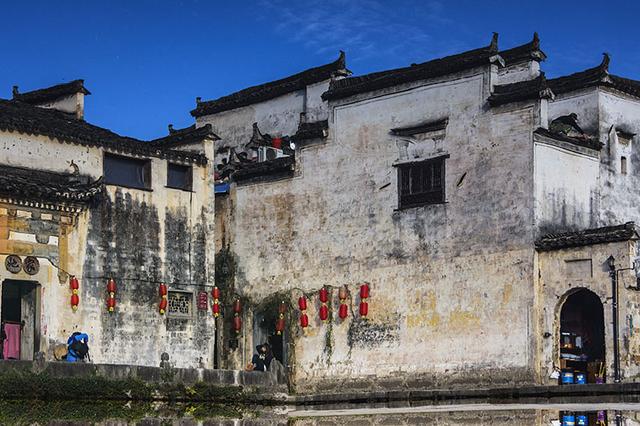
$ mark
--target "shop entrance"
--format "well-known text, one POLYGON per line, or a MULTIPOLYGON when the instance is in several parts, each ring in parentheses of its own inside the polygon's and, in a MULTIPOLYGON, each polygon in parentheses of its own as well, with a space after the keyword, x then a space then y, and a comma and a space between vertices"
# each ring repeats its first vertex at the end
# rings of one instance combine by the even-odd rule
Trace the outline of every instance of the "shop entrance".
POLYGON ((36 282, 15 280, 4 280, 1 286, 0 329, 2 337, 0 343, 2 359, 32 360, 40 345, 39 338, 39 318, 37 304, 39 286, 36 282))
POLYGON ((586 289, 581 289, 568 296, 562 307, 560 317, 560 365, 562 370, 561 383, 569 384, 573 378, 573 383, 603 383, 605 376, 605 342, 603 305, 596 294, 586 289))

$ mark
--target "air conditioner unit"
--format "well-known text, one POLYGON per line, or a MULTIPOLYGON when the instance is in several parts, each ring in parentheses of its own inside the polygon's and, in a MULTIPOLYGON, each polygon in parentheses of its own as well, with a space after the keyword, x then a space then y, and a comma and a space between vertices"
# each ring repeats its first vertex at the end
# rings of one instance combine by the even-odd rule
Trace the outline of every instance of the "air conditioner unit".
POLYGON ((285 155, 281 149, 271 147, 263 146, 258 148, 258 162, 262 162, 266 161, 275 160, 273 159, 284 157, 285 155))

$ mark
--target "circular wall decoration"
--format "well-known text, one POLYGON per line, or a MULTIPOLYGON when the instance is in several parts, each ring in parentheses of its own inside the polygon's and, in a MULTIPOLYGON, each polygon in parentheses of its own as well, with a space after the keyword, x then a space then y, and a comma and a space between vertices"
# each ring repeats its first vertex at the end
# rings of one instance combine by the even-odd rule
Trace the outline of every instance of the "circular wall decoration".
POLYGON ((23 270, 29 275, 34 275, 38 273, 40 267, 39 262, 37 258, 32 256, 27 256, 24 261, 23 264, 23 270))
POLYGON ((22 261, 20 257, 16 255, 10 255, 6 257, 5 262, 5 266, 8 271, 15 274, 20 272, 22 268, 22 261))

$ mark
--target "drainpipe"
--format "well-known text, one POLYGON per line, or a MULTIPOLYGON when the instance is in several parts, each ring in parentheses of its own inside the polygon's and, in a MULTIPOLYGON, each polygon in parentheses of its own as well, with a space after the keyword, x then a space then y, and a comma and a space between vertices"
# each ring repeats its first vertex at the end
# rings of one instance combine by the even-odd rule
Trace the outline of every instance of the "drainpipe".
POLYGON ((618 329, 619 325, 618 306, 618 285, 617 272, 615 265, 615 259, 612 254, 607 260, 610 271, 610 275, 612 283, 612 303, 613 325, 613 336, 614 368, 614 382, 619 384, 620 380, 619 344, 619 334, 618 329))

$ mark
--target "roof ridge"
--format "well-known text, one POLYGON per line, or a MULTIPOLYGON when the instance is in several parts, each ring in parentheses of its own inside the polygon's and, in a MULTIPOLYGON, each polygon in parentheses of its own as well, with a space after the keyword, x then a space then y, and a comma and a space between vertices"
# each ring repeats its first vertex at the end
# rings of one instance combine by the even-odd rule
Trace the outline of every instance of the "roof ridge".
POLYGON ((540 39, 538 33, 534 31, 532 40, 524 44, 513 47, 499 52, 500 56, 504 59, 507 65, 514 64, 526 61, 534 60, 539 62, 544 61, 547 57, 540 47, 540 39))
POLYGON ((197 117, 238 108, 278 97, 291 92, 299 90, 308 85, 331 79, 336 76, 345 76, 351 73, 346 67, 346 55, 344 51, 340 50, 339 58, 329 63, 307 69, 289 76, 268 82, 248 87, 213 100, 203 101, 197 102, 196 108, 190 112, 192 116, 197 117))
POLYGON ((498 33, 493 33, 491 41, 489 45, 442 57, 429 60, 425 62, 388 70, 379 71, 357 76, 332 81, 328 90, 321 96, 324 100, 341 98, 364 92, 390 87, 408 82, 436 77, 449 74, 484 64, 489 64, 492 57, 499 54, 498 43, 498 33))
POLYGON ((14 85, 12 91, 13 100, 19 101, 32 104, 36 103, 40 103, 77 93, 82 93, 85 95, 90 95, 91 93, 84 85, 84 79, 77 79, 69 82, 57 84, 55 85, 22 93, 19 93, 17 85, 14 85))

